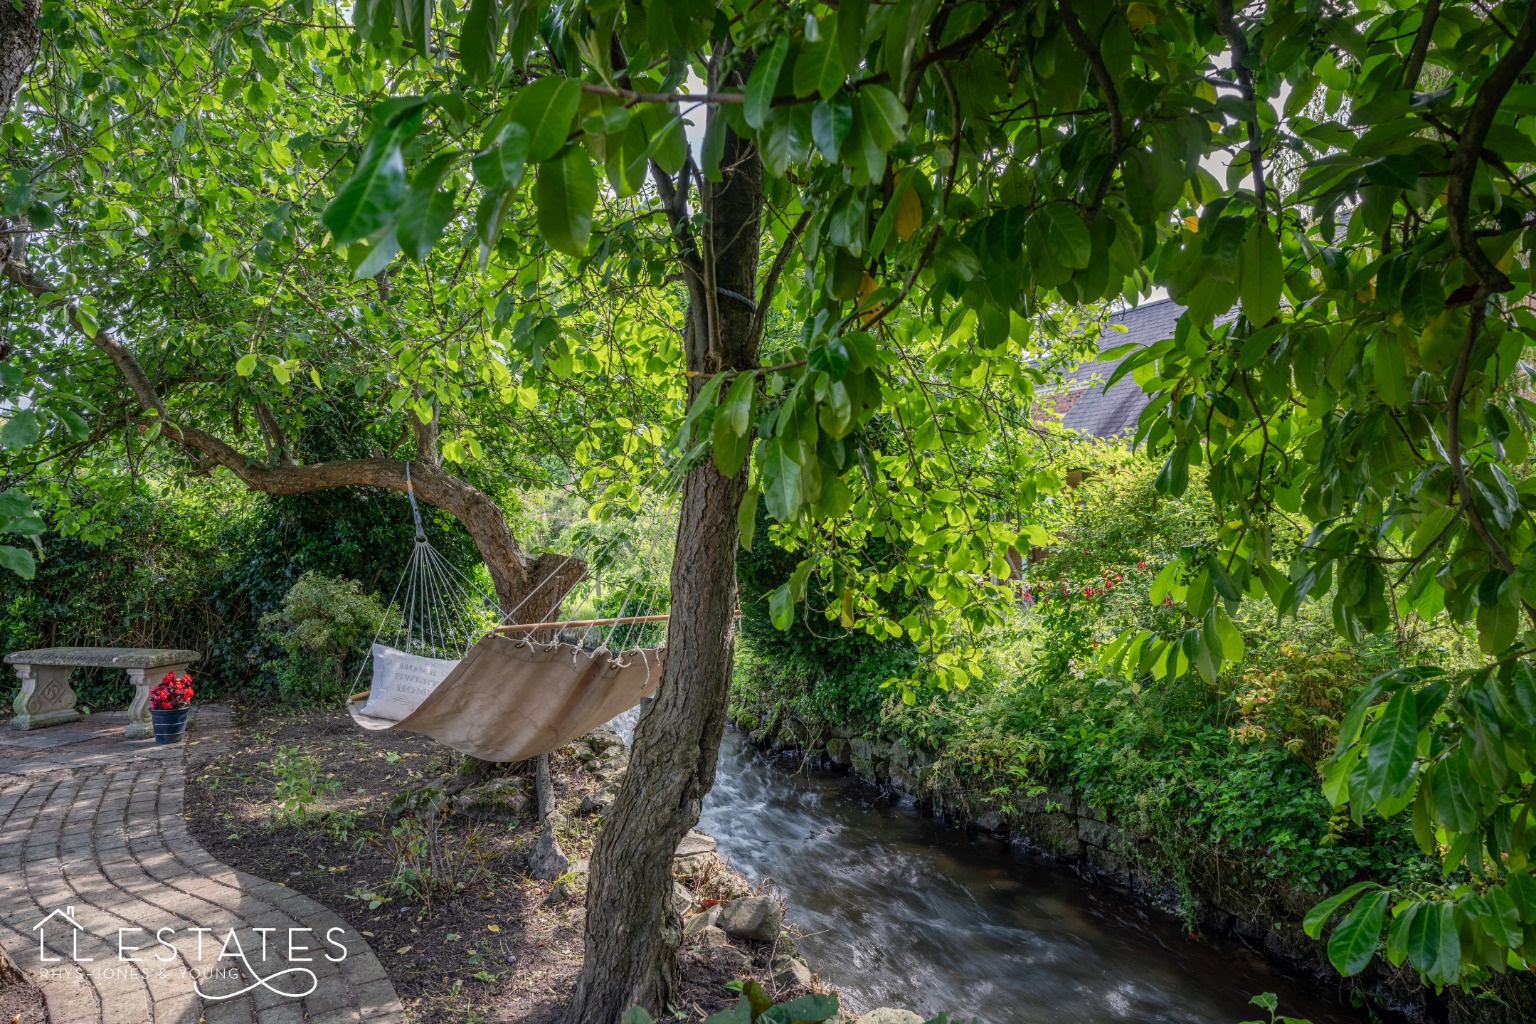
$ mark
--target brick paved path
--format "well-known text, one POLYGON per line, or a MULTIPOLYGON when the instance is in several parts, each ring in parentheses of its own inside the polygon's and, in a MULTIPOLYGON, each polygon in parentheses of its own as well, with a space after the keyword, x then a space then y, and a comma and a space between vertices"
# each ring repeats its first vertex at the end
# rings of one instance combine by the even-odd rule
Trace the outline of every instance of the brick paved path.
MULTIPOLYGON (((108 713, 34 732, 0 731, 0 946, 42 989, 52 1024, 292 1024, 403 1024, 404 1015, 392 985, 364 939, 323 906, 276 883, 234 870, 209 856, 187 832, 184 815, 184 748, 123 739, 124 715, 108 713), (79 931, 62 914, 35 928, 49 913, 71 909, 79 931)), ((197 742, 218 742, 223 709, 205 707, 197 742)))

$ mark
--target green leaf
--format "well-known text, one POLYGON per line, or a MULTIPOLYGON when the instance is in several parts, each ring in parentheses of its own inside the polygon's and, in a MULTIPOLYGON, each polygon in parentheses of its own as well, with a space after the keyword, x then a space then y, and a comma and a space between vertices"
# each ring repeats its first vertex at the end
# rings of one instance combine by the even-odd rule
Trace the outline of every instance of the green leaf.
POLYGON ((859 89, 860 113, 862 122, 878 147, 883 151, 887 151, 904 135, 909 114, 894 93, 882 86, 870 85, 859 89))
POLYGON ((1245 648, 1243 638, 1223 609, 1218 608, 1214 610, 1216 632, 1221 644, 1223 657, 1227 660, 1241 665, 1245 648))
POLYGON ((1390 700, 1371 733, 1366 755, 1368 796, 1375 803, 1392 802, 1410 789, 1413 780, 1411 774, 1416 754, 1418 729, 1416 698, 1412 688, 1404 685, 1390 700))
POLYGON ((841 340, 835 337, 830 337, 822 344, 811 348, 807 356, 807 365, 812 370, 826 373, 832 381, 840 381, 846 376, 850 364, 847 350, 841 340))
POLYGON ((79 441, 86 441, 90 435, 90 428, 85 419, 71 409, 56 409, 55 414, 64 424, 72 439, 79 441))
POLYGON ((757 507, 759 490, 755 484, 750 484, 738 508, 737 521, 741 547, 747 551, 751 551, 755 533, 757 507))
POLYGON ((823 482, 820 495, 813 510, 816 517, 823 520, 840 518, 851 508, 854 500, 852 492, 840 477, 835 475, 824 463, 823 468, 823 482))
POLYGON ((738 434, 732 427, 730 418, 722 407, 716 411, 712 426, 712 451, 714 461, 720 473, 727 477, 733 477, 741 468, 750 450, 752 442, 750 434, 738 434))
POLYGON ((1519 914, 1507 888, 1499 885, 1488 887, 1485 897, 1490 913, 1486 928, 1495 940, 1506 948, 1518 948, 1524 941, 1523 930, 1520 926, 1519 914))
POLYGON ((1522 617, 1518 610, 1502 603, 1477 608, 1476 620, 1479 648, 1484 654, 1492 656, 1500 654, 1513 644, 1519 633, 1522 617))
POLYGON ((359 0, 352 6, 352 21, 360 36, 375 45, 382 45, 388 41, 393 22, 393 0, 359 0))
POLYGON ((406 38, 413 43, 415 55, 424 60, 430 56, 430 23, 434 5, 432 0, 396 0, 397 12, 397 19, 403 28, 406 38))
POLYGON ((454 152, 441 154, 428 163, 418 174, 406 195, 397 226, 397 234, 401 247, 410 259, 420 262, 433 247, 452 217, 456 195, 452 192, 439 191, 438 185, 457 161, 459 155, 454 152))
POLYGON ((474 157, 471 162, 477 180, 487 189, 515 188, 521 182, 531 147, 528 131, 522 124, 512 123, 503 127, 497 134, 497 143, 474 157))
POLYGON ((1065 203, 1050 203, 1040 209, 1035 215, 1043 237, 1057 261, 1070 269, 1083 269, 1088 267, 1092 252, 1092 242, 1088 229, 1076 207, 1065 203))
POLYGON ((726 118, 717 116, 708 118, 702 148, 702 168, 707 179, 714 182, 719 182, 725 180, 720 165, 723 156, 727 127, 726 118))
POLYGON ((1374 379, 1378 395, 1383 403, 1392 408, 1403 408, 1408 398, 1406 382, 1407 370, 1404 350, 1394 337, 1386 333, 1377 336, 1373 369, 1374 379))
POLYGON ((370 143, 371 152, 324 211, 322 221, 331 233, 334 245, 345 246, 373 234, 397 217, 405 193, 405 168, 400 142, 389 129, 380 129, 388 139, 376 148, 370 143))
POLYGON ((461 63, 465 70, 476 82, 483 83, 489 81, 495 70, 496 51, 501 32, 499 0, 473 0, 461 25, 459 51, 461 63))
POLYGON ((796 96, 803 97, 818 95, 824 100, 830 99, 843 85, 845 75, 834 22, 822 27, 822 39, 803 47, 796 60, 793 79, 793 88, 796 96))
POLYGON ((789 37, 785 34, 779 34, 769 48, 760 54, 749 78, 745 89, 743 113, 748 124, 755 129, 761 128, 768 115, 788 51, 789 37))
POLYGON ((34 557, 30 551, 12 546, 0 545, 0 566, 12 572, 24 580, 32 580, 35 576, 36 565, 34 557))
POLYGON ((480 269, 484 270, 487 264, 490 252, 498 243, 504 219, 514 193, 510 188, 486 192, 482 197, 476 212, 476 232, 481 243, 479 263, 480 269))
POLYGON ((842 0, 837 7, 837 35, 843 68, 850 72, 857 72, 862 63, 865 51, 864 36, 868 19, 869 0, 842 0))
POLYGON ((1446 294, 1438 274, 1428 268, 1421 268, 1413 273, 1405 282, 1402 295, 1402 312, 1405 320, 1416 328, 1421 326, 1441 312, 1445 305, 1446 294))
MULTIPOLYGON (((368 248, 365 255, 357 262, 353 276, 358 279, 372 278, 387 267, 400 250, 396 226, 391 226, 368 248)), ((287 383, 287 368, 275 363, 272 368, 274 373, 283 383, 287 383)))
POLYGON ((790 585, 786 583, 774 590, 769 597, 770 620, 773 626, 780 631, 786 631, 793 621, 795 602, 790 591, 790 585))
POLYGON ((1378 887, 1376 883, 1369 880, 1355 883, 1315 905, 1308 911, 1303 920, 1303 929, 1306 935, 1312 938, 1318 938, 1327 921, 1337 909, 1364 890, 1378 887))
POLYGON ((1181 496, 1188 487, 1188 474, 1189 450, 1187 445, 1181 444, 1175 447, 1168 457, 1154 482, 1156 488, 1159 492, 1175 497, 1181 496))
POLYGON ((1255 224, 1243 243, 1239 273, 1239 293, 1244 314, 1253 326, 1260 327, 1271 321, 1278 312, 1283 278, 1283 262, 1279 243, 1274 233, 1262 224, 1255 224))
POLYGON ((1456 919, 1456 907, 1452 904, 1423 903, 1419 908, 1408 928, 1406 947, 1409 961, 1436 985, 1443 985, 1455 980, 1460 972, 1460 944, 1456 919))
POLYGON ((597 179, 584 149, 574 146, 569 148, 561 158, 539 164, 536 194, 539 230, 547 243, 558 250, 577 257, 584 254, 591 230, 593 209, 597 198, 597 179))
POLYGON ((827 162, 836 162, 844 142, 852 129, 854 116, 852 104, 846 95, 841 93, 828 100, 817 102, 812 111, 812 138, 819 153, 827 162))
POLYGON ((235 369, 238 375, 242 377, 249 377, 254 371, 259 358, 257 353, 248 353, 238 358, 235 369))
POLYGON ((831 1018, 838 1013, 839 1001, 835 994, 808 994, 787 1002, 770 1007, 757 1018, 756 1024, 818 1024, 831 1018))
POLYGON ((26 448, 37 441, 41 435, 41 423, 35 411, 28 409, 13 413, 0 430, 0 444, 9 450, 16 451, 26 448))
POLYGON ((678 447, 685 450, 693 444, 693 426, 715 407, 719 392, 728 375, 724 370, 713 375, 700 389, 698 394, 693 399, 679 429, 678 447))
POLYGON ((526 131, 528 139, 527 161, 541 164, 559 152, 571 131, 580 106, 582 89, 580 80, 551 75, 537 79, 518 93, 511 103, 508 112, 509 123, 520 125, 526 131))
POLYGON ((755 396, 755 384, 757 371, 748 371, 738 375, 727 392, 722 407, 717 416, 727 421, 734 432, 739 435, 745 435, 749 432, 751 413, 755 396))
POLYGON ((1327 951, 1330 961, 1341 975, 1348 977, 1360 973, 1370 962, 1376 952, 1385 918, 1385 911, 1391 895, 1385 891, 1377 891, 1364 898, 1333 932, 1327 944, 1327 951))
POLYGON ((798 520, 802 498, 800 465, 786 452, 786 443, 777 437, 767 439, 764 446, 762 466, 762 488, 768 512, 776 520, 782 523, 790 523, 798 520))
POLYGON ((1373 184, 1396 189, 1410 189, 1416 187, 1420 171, 1420 164, 1417 158, 1409 155, 1387 155, 1364 166, 1365 175, 1373 184))

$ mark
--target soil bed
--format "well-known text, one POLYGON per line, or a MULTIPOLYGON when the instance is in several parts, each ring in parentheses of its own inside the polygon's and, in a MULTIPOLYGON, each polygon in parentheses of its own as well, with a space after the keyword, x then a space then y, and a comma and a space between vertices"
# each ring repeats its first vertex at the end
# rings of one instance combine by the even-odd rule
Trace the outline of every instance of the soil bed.
MULTIPOLYGON (((581 871, 602 818, 578 811, 583 798, 602 786, 566 749, 551 757, 561 845, 577 869, 555 881, 536 881, 527 873, 527 858, 540 832, 532 805, 518 817, 457 812, 392 817, 389 804, 396 795, 458 772, 460 755, 410 733, 370 733, 357 728, 343 709, 291 713, 239 706, 232 735, 223 743, 198 743, 189 751, 187 801, 191 832, 209 853, 233 867, 282 883, 335 911, 369 942, 395 986, 413 1024, 556 1021, 581 964, 586 878, 581 871), (426 900, 408 889, 398 865, 410 862, 413 847, 456 856, 455 876, 474 879, 456 893, 439 891, 426 900), (298 816, 291 800, 286 811, 275 795, 284 782, 303 793, 312 779, 327 791, 298 816)), ((684 947, 679 1008, 695 1021, 736 1001, 724 983, 751 975, 781 999, 804 990, 775 989, 768 977, 772 947, 684 947)), ((740 876, 723 872, 694 888, 695 910, 721 895, 720 886, 745 888, 740 876)))
POLYGON ((48 1019, 41 991, 9 960, 4 953, 0 951, 0 1021, 12 1024, 48 1024, 48 1019))

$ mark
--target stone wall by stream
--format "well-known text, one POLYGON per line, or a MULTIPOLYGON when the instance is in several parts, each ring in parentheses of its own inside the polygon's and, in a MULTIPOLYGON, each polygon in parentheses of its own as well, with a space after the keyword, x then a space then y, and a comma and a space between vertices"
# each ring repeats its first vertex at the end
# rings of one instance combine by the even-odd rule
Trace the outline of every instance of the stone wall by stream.
POLYGON ((1068 866, 1095 882, 1119 889, 1130 897, 1184 918, 1199 932, 1234 936, 1266 957, 1312 977, 1319 986, 1356 988, 1377 1010, 1413 1024, 1511 1024, 1536 1020, 1536 987, 1528 977, 1498 980, 1496 998, 1474 998, 1457 993, 1437 996, 1420 985, 1407 969, 1394 971, 1379 960, 1356 979, 1341 980, 1327 960, 1323 943, 1307 938, 1300 927, 1304 914, 1320 897, 1314 892, 1290 890, 1252 874, 1240 860, 1214 851, 1197 861, 1175 860, 1154 835, 1138 835, 1068 792, 1051 787, 1031 796, 1013 796, 1004 801, 954 787, 934 771, 935 755, 901 740, 862 733, 823 722, 809 722, 781 713, 767 717, 768 726, 753 720, 737 722, 755 745, 769 750, 794 752, 852 772, 864 781, 894 790, 934 809, 956 825, 986 831, 1068 866))

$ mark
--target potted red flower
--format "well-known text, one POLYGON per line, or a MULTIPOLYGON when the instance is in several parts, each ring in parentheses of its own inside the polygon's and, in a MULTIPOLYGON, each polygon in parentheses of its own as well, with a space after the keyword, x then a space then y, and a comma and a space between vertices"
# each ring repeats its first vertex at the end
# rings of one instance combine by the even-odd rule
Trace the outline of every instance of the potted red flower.
POLYGON ((188 714, 194 694, 190 673, 178 674, 169 671, 150 693, 151 715, 156 744, 169 744, 181 740, 185 733, 188 714))

